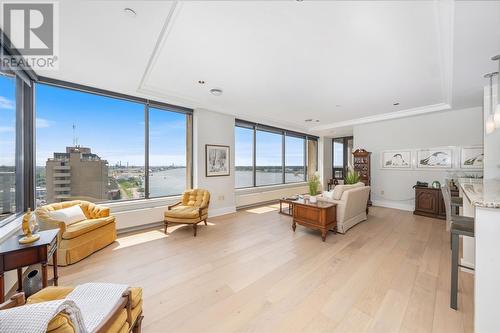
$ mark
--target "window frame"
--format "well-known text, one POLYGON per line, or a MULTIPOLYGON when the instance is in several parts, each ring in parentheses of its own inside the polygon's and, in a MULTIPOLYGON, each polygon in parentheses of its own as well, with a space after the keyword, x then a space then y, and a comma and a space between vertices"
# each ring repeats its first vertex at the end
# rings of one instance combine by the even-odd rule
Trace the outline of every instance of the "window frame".
MULTIPOLYGON (((319 137, 285 129, 247 121, 239 119, 235 119, 235 127, 245 128, 253 130, 253 168, 252 172, 253 176, 253 186, 235 187, 236 190, 240 190, 254 188, 299 184, 303 182, 307 182, 308 176, 308 157, 309 153, 308 146, 308 141, 318 141, 319 137), (256 158, 257 144, 256 139, 258 131, 268 132, 281 135, 282 145, 281 144, 282 158, 281 164, 282 168, 282 175, 280 183, 257 185, 256 178, 256 158), (303 160, 304 172, 304 180, 295 182, 286 182, 286 136, 304 139, 304 156, 303 160)), ((236 178, 236 171, 235 176, 236 178)))
MULTIPOLYGON (((144 189, 145 193, 144 198, 113 200, 106 200, 95 202, 104 204, 111 203, 115 204, 145 200, 155 200, 165 198, 177 197, 181 194, 158 196, 150 197, 149 187, 149 109, 152 108, 163 111, 180 113, 186 116, 187 131, 186 136, 186 182, 188 187, 192 187, 193 181, 193 147, 188 147, 188 145, 193 143, 192 137, 193 133, 193 111, 192 109, 152 100, 110 91, 102 89, 65 81, 40 76, 35 83, 76 91, 111 98, 142 104, 144 107, 144 133, 145 137, 144 146, 144 189)), ((33 174, 36 167, 35 147, 33 153, 33 174)), ((35 109, 35 100, 33 100, 33 107, 32 111, 34 120, 36 112, 35 109)), ((35 128, 36 124, 33 123, 33 136, 36 136, 35 128)), ((33 198, 33 205, 36 205, 33 198)), ((33 195, 35 190, 33 185, 33 195)))
POLYGON ((349 164, 348 163, 349 158, 348 153, 348 144, 349 140, 353 140, 353 136, 344 136, 346 137, 342 137, 332 138, 332 179, 336 179, 343 180, 347 174, 349 164), (335 167, 335 152, 334 147, 336 140, 338 143, 342 143, 342 147, 343 153, 342 151, 343 159, 343 166, 341 167, 335 167), (338 171, 342 172, 342 178, 336 178, 335 176, 335 172, 338 171))

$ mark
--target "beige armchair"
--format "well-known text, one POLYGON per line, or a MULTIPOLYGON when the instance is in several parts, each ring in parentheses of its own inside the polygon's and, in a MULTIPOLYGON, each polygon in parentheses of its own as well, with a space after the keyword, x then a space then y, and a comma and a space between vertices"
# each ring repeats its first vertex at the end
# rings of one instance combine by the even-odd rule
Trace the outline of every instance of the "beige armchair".
POLYGON ((90 202, 78 200, 55 203, 40 207, 35 210, 39 225, 42 230, 59 228, 57 257, 59 266, 66 266, 77 262, 112 243, 116 240, 116 231, 115 218, 111 216, 109 208, 97 205, 90 202), (79 205, 87 219, 73 224, 67 225, 63 222, 55 220, 51 217, 49 212, 69 207, 79 205))
POLYGON ((193 189, 183 192, 182 201, 168 207, 164 214, 165 235, 167 232, 168 225, 173 223, 178 224, 192 224, 195 238, 197 234, 197 224, 203 221, 207 225, 208 210, 210 198, 210 194, 207 190, 201 189, 193 189))
POLYGON ((351 185, 337 185, 333 191, 333 195, 331 198, 324 195, 318 196, 318 199, 325 201, 332 202, 337 204, 337 232, 344 233, 353 226, 367 219, 367 204, 370 191, 370 186, 366 186, 362 183, 351 185))

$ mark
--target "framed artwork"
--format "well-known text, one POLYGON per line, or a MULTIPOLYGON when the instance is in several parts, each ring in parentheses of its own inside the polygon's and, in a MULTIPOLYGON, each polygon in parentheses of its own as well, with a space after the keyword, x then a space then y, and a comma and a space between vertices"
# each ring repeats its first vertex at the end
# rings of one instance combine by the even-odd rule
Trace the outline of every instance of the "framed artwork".
POLYGON ((381 161, 383 169, 411 169, 412 165, 411 150, 402 150, 398 151, 383 151, 381 154, 381 161))
POLYGON ((453 166, 453 149, 449 148, 432 148, 430 149, 423 149, 417 150, 417 168, 426 169, 451 169, 453 166))
POLYGON ((476 147, 461 147, 460 167, 466 169, 483 169, 483 164, 484 154, 483 147, 476 146, 476 147))
POLYGON ((205 145, 206 155, 206 177, 229 176, 230 174, 230 147, 221 145, 210 145, 205 145))

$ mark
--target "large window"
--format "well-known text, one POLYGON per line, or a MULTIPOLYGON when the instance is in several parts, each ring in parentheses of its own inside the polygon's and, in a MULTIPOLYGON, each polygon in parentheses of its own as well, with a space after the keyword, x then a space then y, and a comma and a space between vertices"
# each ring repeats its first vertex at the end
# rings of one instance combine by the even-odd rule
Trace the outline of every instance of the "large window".
POLYGON ((253 140, 254 132, 253 128, 237 127, 235 129, 235 188, 253 187, 253 140))
POLYGON ((256 132, 256 186, 278 184, 283 183, 282 145, 282 134, 258 130, 256 132))
POLYGON ((307 175, 313 174, 317 169, 317 138, 304 134, 292 132, 282 129, 237 120, 235 131, 236 160, 235 165, 236 172, 235 187, 240 188, 288 183, 303 182, 307 180, 307 175))
POLYGON ((16 107, 15 96, 16 82, 14 77, 5 76, 0 74, 0 225, 2 225, 2 221, 17 211, 16 204, 16 107))
POLYGON ((353 158, 352 154, 353 148, 353 137, 348 137, 334 138, 332 144, 332 157, 333 177, 340 180, 344 179, 347 173, 348 168, 352 166, 353 162, 353 158))
POLYGON ((172 112, 156 108, 149 108, 149 191, 150 197, 156 197, 180 194, 186 189, 186 180, 187 174, 186 170, 187 160, 186 148, 187 128, 186 116, 183 114, 172 112))
POLYGON ((186 165, 187 156, 186 147, 186 114, 150 107, 143 102, 44 84, 37 84, 35 97, 36 115, 36 202, 37 206, 49 203, 77 199, 97 202, 115 200, 129 200, 180 194, 185 188, 187 180, 186 165), (149 153, 147 157, 145 137, 149 138, 149 153), (148 126, 144 125, 149 118, 148 126))

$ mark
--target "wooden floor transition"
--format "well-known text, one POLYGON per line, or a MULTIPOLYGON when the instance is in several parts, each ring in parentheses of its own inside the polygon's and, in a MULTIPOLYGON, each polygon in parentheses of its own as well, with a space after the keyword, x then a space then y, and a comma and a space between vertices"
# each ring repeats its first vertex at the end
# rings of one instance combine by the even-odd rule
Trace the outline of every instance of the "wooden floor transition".
POLYGON ((209 219, 209 226, 200 225, 197 238, 193 238, 191 227, 172 226, 167 237, 160 228, 121 236, 116 243, 74 265, 60 269, 60 285, 74 285, 89 281, 117 282, 142 287, 144 291, 144 332, 287 332, 473 332, 473 274, 460 273, 459 311, 449 309, 450 261, 449 236, 442 221, 413 215, 409 212, 375 207, 370 209, 369 219, 348 231, 346 235, 329 233, 325 243, 321 242, 319 233, 299 226, 294 234, 291 229, 291 218, 277 213, 277 207, 273 205, 241 211, 235 214, 209 219))

